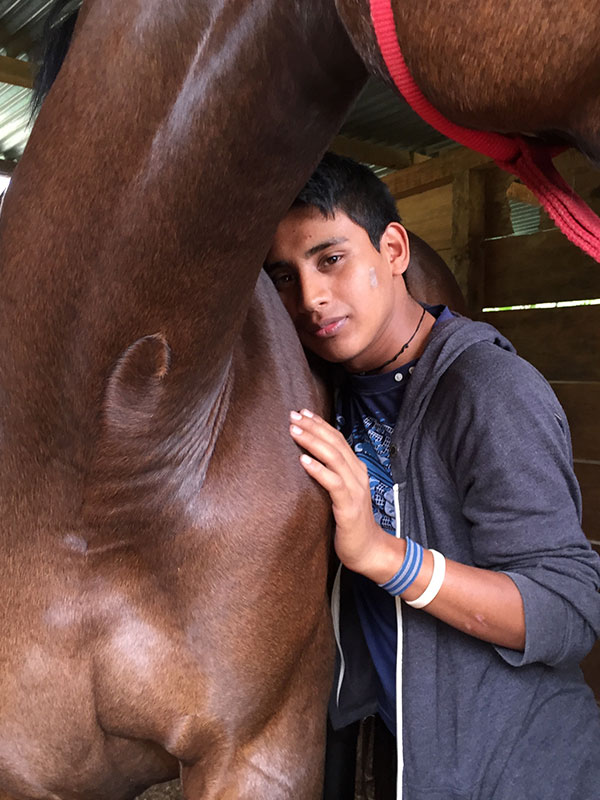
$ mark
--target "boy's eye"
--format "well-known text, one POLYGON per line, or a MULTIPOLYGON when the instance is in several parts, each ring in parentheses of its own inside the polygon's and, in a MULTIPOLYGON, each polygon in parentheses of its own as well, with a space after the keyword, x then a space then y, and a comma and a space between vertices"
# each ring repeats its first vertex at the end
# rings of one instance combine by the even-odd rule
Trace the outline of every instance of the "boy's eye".
POLYGON ((342 256, 339 254, 333 254, 329 256, 328 256, 324 259, 324 263, 327 265, 332 265, 337 263, 341 260, 342 256))
POLYGON ((274 273, 270 275, 272 281, 275 286, 275 288, 279 290, 289 285, 293 280, 293 275, 290 273, 285 273, 282 272, 278 273, 274 273))

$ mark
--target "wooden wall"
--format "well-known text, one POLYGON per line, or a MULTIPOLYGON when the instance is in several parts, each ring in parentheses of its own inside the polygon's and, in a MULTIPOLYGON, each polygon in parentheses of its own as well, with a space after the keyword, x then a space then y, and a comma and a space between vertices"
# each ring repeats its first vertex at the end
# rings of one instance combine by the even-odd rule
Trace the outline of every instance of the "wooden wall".
MULTIPOLYGON (((593 545, 600 553, 600 306, 586 306, 482 313, 484 308, 600 298, 600 265, 571 245, 542 210, 538 231, 527 235, 513 235, 508 196, 535 207, 535 198, 515 180, 478 155, 460 149, 392 174, 386 180, 397 200, 399 210, 405 225, 430 243, 451 266, 467 298, 471 316, 491 323, 509 338, 522 356, 535 365, 549 380, 567 414, 572 433, 575 470, 581 486, 583 498, 583 529, 593 545)), ((600 213, 600 171, 594 171, 582 157, 570 151, 556 159, 557 166, 572 186, 600 213)), ((583 664, 586 676, 600 702, 600 641, 583 664)))

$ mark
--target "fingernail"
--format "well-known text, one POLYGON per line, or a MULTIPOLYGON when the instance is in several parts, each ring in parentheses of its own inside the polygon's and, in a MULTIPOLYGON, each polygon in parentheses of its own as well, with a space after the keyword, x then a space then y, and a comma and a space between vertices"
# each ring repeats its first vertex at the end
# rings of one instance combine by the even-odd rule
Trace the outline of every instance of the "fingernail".
POLYGON ((307 465, 312 463, 312 459, 309 455, 304 454, 300 456, 300 461, 305 464, 307 464, 307 465))
POLYGON ((314 414, 310 411, 307 409, 303 409, 301 413, 306 417, 311 418, 315 417, 314 416, 314 414))
POLYGON ((303 432, 301 428, 295 425, 291 425, 291 432, 296 435, 300 435, 303 432))
POLYGON ((290 418, 296 420, 300 420, 302 419, 302 415, 295 411, 291 411, 290 414, 290 418))

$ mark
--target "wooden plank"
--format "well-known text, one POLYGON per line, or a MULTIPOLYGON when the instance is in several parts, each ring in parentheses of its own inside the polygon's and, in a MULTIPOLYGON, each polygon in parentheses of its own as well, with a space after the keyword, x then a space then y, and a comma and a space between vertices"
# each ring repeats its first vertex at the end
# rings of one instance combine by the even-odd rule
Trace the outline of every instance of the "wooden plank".
POLYGON ((558 229, 527 235, 486 241, 483 246, 485 269, 483 293, 483 305, 489 307, 596 298, 600 298, 600 264, 570 243, 558 229))
POLYGON ((399 199, 446 185, 452 182, 454 176, 468 169, 493 166, 490 159, 466 148, 457 148, 427 161, 395 172, 383 178, 395 198, 399 199))
POLYGON ((552 383, 552 387, 565 411, 568 419, 572 437, 574 458, 600 461, 600 382, 565 382, 559 381, 552 383))
POLYGON ((484 313, 481 318, 498 328, 514 345, 521 356, 537 367, 548 380, 600 381, 600 306, 569 308, 484 313))
POLYGON ((575 473, 581 489, 583 501, 583 520, 582 527, 587 536, 591 541, 600 542, 600 463, 590 463, 575 461, 574 466, 575 473))
POLYGON ((468 316, 476 317, 483 306, 483 262, 481 246, 485 228, 484 175, 478 170, 469 170, 455 176, 452 185, 452 241, 454 274, 466 300, 468 316))
POLYGON ((408 151, 374 143, 338 134, 331 143, 330 149, 339 155, 348 157, 365 164, 369 164, 396 169, 402 169, 411 165, 411 157, 408 151))
POLYGON ((33 84, 33 77, 31 65, 27 62, 5 56, 0 56, 0 82, 6 83, 27 88, 32 88, 33 84))
POLYGON ((447 185, 397 201, 397 208, 404 225, 427 242, 435 251, 445 251, 451 249, 452 239, 452 184, 447 185))

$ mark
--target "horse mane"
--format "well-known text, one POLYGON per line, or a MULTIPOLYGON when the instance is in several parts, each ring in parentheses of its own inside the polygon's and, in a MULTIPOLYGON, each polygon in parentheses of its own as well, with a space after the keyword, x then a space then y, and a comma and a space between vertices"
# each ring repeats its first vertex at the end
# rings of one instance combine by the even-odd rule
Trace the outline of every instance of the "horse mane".
POLYGON ((32 118, 36 115, 53 83, 56 78, 68 51, 76 21, 78 16, 81 0, 55 0, 46 18, 41 39, 39 43, 40 60, 34 83, 31 104, 32 118))

